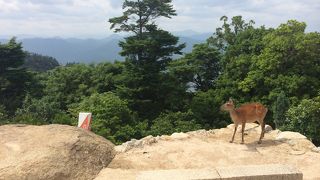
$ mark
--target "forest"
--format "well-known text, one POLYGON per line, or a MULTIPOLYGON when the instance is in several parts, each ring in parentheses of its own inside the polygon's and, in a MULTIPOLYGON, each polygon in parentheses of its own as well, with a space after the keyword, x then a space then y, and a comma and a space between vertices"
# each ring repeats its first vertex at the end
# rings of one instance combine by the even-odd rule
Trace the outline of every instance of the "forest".
POLYGON ((159 1, 153 0, 130 1, 126 0, 123 4, 123 14, 108 20, 115 33, 124 32, 128 34, 119 44, 122 49, 121 56, 125 57, 125 61, 115 61, 114 63, 84 64, 71 63, 63 66, 58 64, 55 59, 22 51, 23 45, 13 38, 8 42, 0 44, 0 124, 58 124, 77 125, 78 112, 93 112, 92 131, 110 140, 117 145, 133 138, 137 139, 149 135, 159 135, 203 129, 221 128, 231 123, 229 115, 220 111, 220 106, 231 97, 235 100, 237 105, 249 102, 260 102, 269 108, 265 123, 281 130, 295 131, 304 134, 316 144, 320 143, 320 32, 306 32, 307 23, 292 20, 288 20, 274 29, 263 26, 257 27, 252 19, 247 22, 240 16, 228 17, 222 16, 220 20, 222 25, 212 32, 212 36, 202 43, 194 46, 192 52, 185 54, 181 52, 186 44, 179 44, 179 38, 159 27, 156 20, 160 18, 174 18, 177 14, 170 0, 159 1))

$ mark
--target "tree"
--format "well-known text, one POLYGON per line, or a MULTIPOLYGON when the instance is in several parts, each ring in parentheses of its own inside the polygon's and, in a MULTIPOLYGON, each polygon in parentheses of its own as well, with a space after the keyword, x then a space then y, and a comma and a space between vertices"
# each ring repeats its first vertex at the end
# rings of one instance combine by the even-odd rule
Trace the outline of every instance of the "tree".
POLYGON ((320 145, 320 119, 319 121, 320 113, 320 96, 318 96, 311 99, 304 99, 297 105, 290 107, 286 115, 286 120, 283 129, 291 131, 297 131, 305 135, 313 141, 316 145, 320 145))
POLYGON ((123 41, 119 43, 120 47, 122 48, 121 55, 126 57, 125 70, 124 75, 126 76, 123 86, 119 88, 118 94, 122 97, 129 100, 130 106, 133 110, 137 111, 142 118, 152 119, 158 116, 164 108, 165 95, 161 94, 166 88, 162 76, 166 70, 167 64, 171 61, 174 54, 181 54, 180 50, 186 46, 183 44, 177 45, 179 39, 166 31, 159 29, 155 23, 155 19, 162 17, 170 18, 176 14, 171 4, 171 0, 141 0, 131 1, 125 0, 123 4, 123 9, 125 9, 122 16, 109 19, 112 28, 117 32, 128 32, 134 34, 128 37, 123 41))
POLYGON ((154 123, 151 127, 150 134, 154 135, 154 136, 167 134, 168 135, 169 135, 175 132, 186 132, 199 129, 201 128, 201 125, 196 123, 196 121, 194 118, 193 114, 190 110, 189 112, 176 112, 162 113, 159 117, 155 119, 154 123))
POLYGON ((191 102, 190 107, 190 108, 193 113, 196 120, 196 123, 200 124, 202 128, 208 129, 213 128, 220 128, 224 127, 228 124, 230 123, 230 118, 225 114, 224 114, 220 111, 220 107, 224 102, 225 99, 223 95, 216 89, 211 89, 206 92, 204 92, 200 91, 196 93, 191 102))
POLYGON ((115 29, 115 32, 131 32, 137 35, 142 36, 145 31, 148 31, 147 27, 153 27, 155 26, 153 22, 156 18, 163 17, 170 18, 176 15, 175 11, 171 4, 172 0, 134 0, 136 1, 125 0, 123 4, 123 9, 128 9, 124 11, 122 16, 109 19, 109 21, 111 24, 111 29, 115 29))
POLYGON ((82 64, 76 64, 65 67, 59 67, 53 70, 47 72, 47 79, 45 80, 45 84, 44 95, 48 97, 52 102, 56 102, 59 104, 59 108, 63 110, 67 110, 69 105, 80 102, 86 97, 91 95, 92 93, 96 92, 96 88, 93 79, 92 80, 93 74, 93 66, 90 66, 82 64))
MULTIPOLYGON (((192 80, 188 82, 195 84, 194 85, 196 90, 207 91, 215 86, 216 82, 216 80, 220 74, 221 72, 220 62, 221 60, 221 56, 218 50, 214 47, 209 46, 209 44, 205 43, 202 44, 198 44, 194 46, 192 52, 185 55, 180 61, 185 62, 187 66, 190 66, 188 70, 191 70, 192 78, 192 80)), ((186 75, 190 77, 190 74, 186 75)))
POLYGON ((243 90, 242 82, 247 76, 247 75, 255 65, 256 57, 260 54, 264 47, 262 41, 263 37, 272 30, 262 27, 258 28, 253 27, 254 22, 252 20, 248 22, 244 21, 241 16, 236 16, 232 18, 229 24, 228 19, 225 15, 221 19, 223 23, 222 27, 218 28, 212 37, 210 37, 207 41, 209 45, 215 47, 222 53, 222 57, 220 63, 221 69, 220 74, 216 82, 216 89, 218 89, 222 96, 226 98, 233 97, 239 100, 239 102, 245 102, 250 101, 255 98, 254 96, 260 89, 256 91, 252 90, 253 91, 247 91, 243 90))
POLYGON ((34 124, 50 124, 54 123, 55 119, 56 114, 62 114, 64 113, 60 110, 59 103, 51 101, 50 100, 48 96, 46 96, 40 99, 37 99, 33 98, 29 95, 27 95, 23 103, 23 104, 22 108, 17 109, 16 114, 15 113, 16 117, 15 119, 19 119, 19 123, 34 124), (32 117, 33 121, 30 121, 29 117, 32 117))
MULTIPOLYGON (((318 79, 320 72, 319 63, 319 56, 320 34, 315 32, 305 33, 306 23, 291 20, 286 23, 281 25, 275 29, 267 29, 263 27, 257 28, 250 26, 240 31, 231 30, 232 24, 224 23, 225 28, 221 28, 221 36, 224 41, 226 46, 222 49, 223 56, 222 61, 222 73, 217 82, 217 89, 219 89, 220 95, 226 97, 233 97, 239 100, 240 103, 254 101, 258 101, 270 107, 274 104, 279 94, 283 91, 289 99, 291 104, 298 102, 302 99, 315 97, 320 86, 318 79)), ((267 117, 267 123, 272 123, 272 109, 271 107, 267 117)), ((215 38, 221 39, 219 36, 215 38)))
POLYGON ((283 91, 281 91, 281 92, 278 96, 276 101, 273 106, 273 119, 276 126, 276 128, 280 129, 284 124, 285 122, 286 116, 285 116, 287 111, 289 107, 289 99, 288 99, 283 91))
POLYGON ((242 18, 242 16, 236 16, 232 17, 231 22, 232 23, 228 23, 228 17, 226 16, 222 16, 219 21, 223 21, 223 23, 222 27, 217 27, 216 31, 212 37, 208 38, 207 42, 216 47, 223 52, 225 52, 228 48, 236 43, 237 36, 242 32, 253 28, 253 24, 256 23, 252 20, 250 20, 247 24, 242 18))
POLYGON ((0 104, 0 125, 6 124, 8 122, 7 117, 7 113, 4 106, 0 104))
POLYGON ((125 64, 122 62, 107 63, 109 62, 105 63, 100 63, 95 66, 94 69, 91 80, 92 80, 97 92, 100 93, 108 92, 110 91, 115 92, 118 86, 122 86, 124 79, 123 73, 125 64))
POLYGON ((32 53, 26 53, 26 56, 25 61, 22 67, 32 71, 43 72, 53 69, 59 66, 59 64, 57 60, 55 58, 47 56, 43 56, 38 54, 32 53))
POLYGON ((69 110, 76 118, 79 112, 92 112, 93 116, 92 131, 110 140, 114 143, 119 144, 129 140, 132 138, 141 138, 147 125, 143 122, 137 122, 134 114, 128 107, 128 103, 124 100, 121 99, 113 93, 109 92, 107 93, 98 94, 96 93, 92 94, 91 96, 84 99, 78 104, 73 104, 69 110))
POLYGON ((286 24, 282 24, 276 29, 263 38, 264 49, 262 50, 260 55, 256 56, 254 65, 240 84, 241 88, 244 92, 256 92, 258 89, 260 98, 268 99, 270 105, 275 99, 281 90, 289 97, 294 97, 299 99, 315 97, 320 86, 318 79, 320 72, 320 33, 305 33, 306 23, 290 20, 286 24))
POLYGON ((21 107, 24 97, 26 93, 26 89, 28 89, 28 84, 31 80, 31 75, 24 70, 26 69, 21 68, 24 62, 25 54, 22 49, 21 43, 17 43, 15 38, 13 38, 6 44, 0 44, 0 65, 1 63, 0 70, 0 104, 4 105, 9 115, 12 115, 18 107, 21 107))

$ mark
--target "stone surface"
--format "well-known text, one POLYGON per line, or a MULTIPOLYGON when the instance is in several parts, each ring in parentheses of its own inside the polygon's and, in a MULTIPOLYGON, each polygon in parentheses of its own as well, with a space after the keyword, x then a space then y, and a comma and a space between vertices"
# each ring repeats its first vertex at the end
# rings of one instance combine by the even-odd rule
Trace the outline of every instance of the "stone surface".
POLYGON ((244 179, 249 180, 271 180, 269 179, 276 180, 302 180, 303 176, 303 174, 298 170, 295 167, 291 166, 276 164, 271 164, 267 165, 260 165, 238 166, 234 166, 221 168, 217 168, 217 171, 220 176, 221 179, 226 180, 224 179, 240 180, 244 179))
POLYGON ((244 180, 242 179, 251 180, 302 180, 302 173, 294 167, 285 165, 275 164, 271 164, 267 165, 257 165, 243 166, 221 167, 214 168, 208 169, 180 169, 158 170, 141 171, 134 169, 113 169, 107 168, 101 171, 95 180, 106 180, 110 179, 119 180, 171 180, 169 179, 178 180, 188 180, 192 179, 203 180, 226 180, 230 179, 235 180, 244 180))
POLYGON ((304 175, 304 179, 320 179, 320 153, 312 151, 315 147, 309 140, 304 138, 293 139, 285 141, 277 141, 276 139, 281 132, 278 130, 273 130, 266 134, 261 144, 257 144, 260 134, 260 128, 258 125, 255 130, 247 131, 245 138, 245 143, 241 145, 241 135, 237 133, 235 138, 234 143, 229 143, 233 132, 233 128, 224 128, 212 130, 206 132, 202 130, 186 133, 190 137, 182 139, 175 140, 170 136, 165 135, 160 137, 158 141, 150 145, 146 145, 141 148, 133 148, 129 151, 117 154, 108 167, 109 169, 118 168, 125 170, 146 171, 164 169, 197 169, 234 166, 253 165, 284 164, 297 167, 304 175))
POLYGON ((306 139, 306 137, 305 136, 301 134, 296 132, 284 131, 285 132, 280 132, 276 138, 275 139, 279 141, 286 141, 291 140, 302 139, 306 139))
POLYGON ((318 153, 320 153, 320 147, 316 147, 312 148, 312 151, 318 153))
POLYGON ((143 146, 148 145, 150 145, 157 142, 159 139, 159 137, 154 137, 151 135, 150 135, 146 137, 142 139, 141 138, 142 144, 143 146))
POLYGON ((130 169, 116 169, 106 168, 102 170, 94 180, 136 180, 136 178, 139 172, 138 170, 130 169))
POLYGON ((189 180, 193 179, 202 180, 200 179, 207 180, 219 180, 220 178, 219 174, 217 173, 215 169, 188 169, 175 169, 173 170, 159 170, 147 171, 143 171, 138 174, 136 178, 138 180, 171 180, 169 179, 176 180, 189 180))
POLYGON ((124 143, 115 147, 115 151, 119 153, 124 152, 126 152, 134 148, 142 148, 147 145, 150 145, 159 141, 160 137, 154 137, 150 135, 148 136, 143 138, 139 140, 133 139, 130 141, 124 143))
POLYGON ((172 139, 179 139, 177 140, 181 139, 184 139, 189 138, 189 135, 185 133, 173 133, 171 136, 172 139))
POLYGON ((204 129, 200 129, 202 130, 190 131, 192 132, 187 132, 188 135, 195 136, 200 136, 198 135, 203 136, 207 136, 208 137, 214 134, 214 130, 208 130, 208 131, 204 129))
POLYGON ((126 152, 134 148, 141 148, 142 146, 142 142, 141 140, 131 139, 131 141, 126 142, 121 145, 119 145, 115 147, 115 151, 120 152, 126 152))
POLYGON ((107 166, 111 161, 115 155, 113 148, 113 144, 105 139, 88 131, 75 127, 60 125, 30 126, 24 125, 6 125, 0 127, 0 180, 23 180, 32 179, 42 180, 87 179, 93 179, 99 173, 101 169, 107 166))

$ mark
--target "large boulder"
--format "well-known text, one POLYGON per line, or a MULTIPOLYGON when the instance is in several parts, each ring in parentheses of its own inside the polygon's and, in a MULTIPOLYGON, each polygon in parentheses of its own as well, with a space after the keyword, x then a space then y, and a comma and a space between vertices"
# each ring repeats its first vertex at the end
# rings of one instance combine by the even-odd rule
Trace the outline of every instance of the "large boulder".
POLYGON ((74 127, 62 125, 49 125, 41 126, 19 125, 6 125, 0 127, 0 179, 10 180, 39 179, 53 180, 74 179, 92 179, 98 174, 100 170, 108 165, 115 156, 114 145, 107 140, 88 131, 74 127))

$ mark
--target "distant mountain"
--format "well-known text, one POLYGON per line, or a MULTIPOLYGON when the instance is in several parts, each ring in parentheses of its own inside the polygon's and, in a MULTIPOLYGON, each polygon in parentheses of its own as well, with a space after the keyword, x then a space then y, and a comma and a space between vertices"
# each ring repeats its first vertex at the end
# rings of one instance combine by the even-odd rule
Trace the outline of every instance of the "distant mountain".
MULTIPOLYGON (((22 42, 24 50, 30 52, 52 57, 58 60, 60 64, 65 64, 68 62, 94 63, 105 61, 113 62, 115 60, 124 60, 124 58, 119 55, 121 49, 118 45, 119 41, 124 39, 123 37, 118 35, 113 35, 103 39, 82 39, 70 38, 66 39, 60 38, 28 38, 18 39, 19 42, 22 42)), ((202 34, 191 31, 184 31, 182 32, 174 32, 173 34, 180 37, 180 43, 186 43, 186 48, 182 51, 186 53, 191 51, 194 44, 201 43, 205 41, 211 34, 207 33, 202 34)), ((0 40, 2 43, 6 40, 0 40)))

